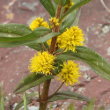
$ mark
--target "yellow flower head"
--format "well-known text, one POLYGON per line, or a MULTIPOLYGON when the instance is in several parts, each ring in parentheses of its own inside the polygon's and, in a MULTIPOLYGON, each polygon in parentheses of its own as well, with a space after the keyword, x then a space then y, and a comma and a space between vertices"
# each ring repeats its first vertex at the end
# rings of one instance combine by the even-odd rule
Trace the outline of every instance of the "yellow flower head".
POLYGON ((35 30, 37 28, 41 26, 48 28, 49 28, 48 22, 44 21, 44 19, 39 17, 35 19, 34 19, 30 25, 31 26, 29 26, 31 30, 35 30))
POLYGON ((29 67, 30 72, 40 72, 46 75, 51 74, 51 70, 55 69, 54 68, 53 63, 54 65, 55 56, 54 56, 51 54, 50 54, 46 51, 42 52, 38 52, 38 55, 36 55, 30 60, 30 64, 29 67))
POLYGON ((59 48, 65 49, 65 51, 70 50, 75 51, 75 47, 78 46, 82 46, 83 44, 84 39, 83 35, 84 37, 83 31, 79 28, 80 27, 74 26, 70 28, 65 31, 65 32, 58 36, 57 43, 59 48))
POLYGON ((50 23, 52 26, 51 27, 59 26, 60 25, 59 20, 59 19, 55 17, 51 17, 53 18, 49 19, 50 23))
POLYGON ((72 1, 73 0, 69 0, 68 4, 65 5, 64 8, 67 9, 71 8, 74 4, 72 1))
POLYGON ((59 80, 60 80, 66 83, 66 85, 72 85, 78 82, 78 80, 80 76, 78 64, 77 64, 74 62, 69 60, 69 61, 63 63, 63 68, 62 68, 60 73, 57 75, 59 80))

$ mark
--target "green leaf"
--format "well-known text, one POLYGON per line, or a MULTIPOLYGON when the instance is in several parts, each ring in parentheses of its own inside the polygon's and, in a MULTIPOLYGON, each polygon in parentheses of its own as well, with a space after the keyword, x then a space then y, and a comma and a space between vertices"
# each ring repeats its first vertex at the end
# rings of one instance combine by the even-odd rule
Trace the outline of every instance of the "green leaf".
POLYGON ((88 103, 83 109, 84 110, 94 110, 94 101, 92 100, 89 102, 88 103))
MULTIPOLYGON (((79 9, 74 10, 65 17, 62 22, 61 31, 64 31, 65 29, 70 27, 74 25, 78 25, 80 15, 81 9, 77 8, 79 9)), ((79 0, 73 0, 74 4, 76 4, 81 1, 79 0)))
POLYGON ((2 92, 2 87, 0 85, 0 110, 5 110, 4 99, 3 90, 2 92))
POLYGON ((23 96, 24 108, 24 110, 28 110, 28 105, 27 107, 28 103, 26 95, 26 92, 23 96))
POLYGON ((60 4, 63 6, 67 4, 66 3, 69 1, 67 0, 54 0, 54 1, 57 5, 60 4))
POLYGON ((42 43, 30 43, 32 44, 28 44, 28 48, 29 47, 38 51, 40 51, 44 50, 43 45, 42 47, 42 43))
MULTIPOLYGON (((31 103, 32 101, 32 100, 36 98, 37 101, 36 95, 37 97, 37 94, 32 92, 33 93, 26 94, 27 105, 31 103)), ((21 106, 22 108, 24 103, 23 99, 22 99, 17 105, 14 110, 20 110, 21 106)))
POLYGON ((58 4, 59 0, 54 0, 55 3, 58 4))
POLYGON ((106 107, 103 106, 99 107, 99 110, 105 110, 105 108, 106 107))
POLYGON ((49 13, 52 17, 55 16, 55 10, 53 5, 51 1, 52 0, 40 0, 41 3, 49 13))
POLYGON ((68 110, 75 110, 75 108, 73 104, 70 104, 67 109, 68 110))
POLYGON ((53 37, 57 36, 61 33, 51 32, 53 33, 50 33, 44 36, 39 38, 40 39, 37 39, 36 43, 41 43, 45 42, 53 37))
POLYGON ((87 64, 98 74, 104 78, 108 79, 109 81, 110 79, 110 63, 109 63, 102 57, 97 53, 89 48, 85 47, 77 47, 76 50, 78 52, 70 52, 72 51, 67 52, 63 53, 65 54, 59 55, 57 59, 65 61, 63 60, 78 60, 82 61, 87 64))
POLYGON ((68 0, 61 0, 61 5, 64 6, 68 0))
POLYGON ((66 17, 65 18, 62 23, 61 29, 62 33, 65 29, 70 27, 74 25, 77 25, 79 21, 80 11, 81 10, 76 10, 71 13, 66 17))
POLYGON ((47 80, 51 79, 54 77, 50 75, 44 76, 46 75, 37 74, 33 73, 35 74, 32 74, 32 76, 30 75, 23 79, 22 81, 18 86, 15 91, 15 93, 19 93, 24 92, 29 89, 38 85, 46 81, 47 80))
MULTIPOLYGON (((33 48, 35 47, 35 44, 42 43, 55 36, 59 35, 59 33, 54 33, 56 32, 48 33, 51 31, 49 29, 42 27, 37 28, 35 31, 34 31, 27 35, 19 37, 15 36, 14 37, 12 36, 8 37, 0 36, 0 47, 10 47, 22 45, 27 45, 33 48)), ((39 48, 41 46, 38 45, 36 46, 39 46, 38 49, 41 50, 41 48, 39 48)), ((7 30, 10 31, 12 30, 7 30)))
POLYGON ((45 42, 53 37, 57 36, 61 33, 57 33, 54 32, 50 33, 37 39, 35 43, 28 44, 29 47, 34 49, 38 51, 42 50, 46 50, 44 49, 49 47, 47 45, 45 42), (46 48, 43 48, 44 47, 46 48))
MULTIPOLYGON (((38 28, 32 32, 30 34, 19 37, 15 36, 6 37, 2 36, 4 37, 0 36, 0 47, 13 47, 23 45, 27 45, 35 42, 40 39, 38 38, 50 32, 50 30, 46 28, 42 27, 40 27, 38 28)), ((7 31, 12 31, 10 30, 9 30, 7 31)), ((21 29, 22 31, 22 28, 21 29)))
POLYGON ((28 34, 32 32, 28 26, 21 24, 17 24, 11 23, 9 24, 0 24, 0 37, 13 37, 11 36, 16 37, 14 36, 20 37, 28 34))
POLYGON ((38 51, 44 51, 49 48, 47 42, 43 42, 45 43, 33 43, 28 45, 29 47, 38 51))
POLYGON ((82 0, 80 1, 71 7, 61 18, 61 19, 65 19, 63 18, 65 17, 69 14, 74 10, 77 9, 91 1, 92 0, 82 0))
POLYGON ((27 85, 37 80, 42 77, 44 76, 41 74, 32 73, 30 74, 23 79, 22 80, 17 87, 16 86, 15 92, 19 90, 21 88, 22 88, 27 85))
POLYGON ((52 101, 62 100, 71 99, 78 100, 87 101, 88 103, 89 99, 88 98, 77 93, 69 91, 64 91, 66 92, 60 92, 56 93, 53 97, 49 98, 48 102, 54 102, 52 101))
MULTIPOLYGON (((14 110, 20 110, 21 107, 23 107, 24 101, 22 99, 22 101, 18 103, 14 110)), ((27 105, 31 103, 33 101, 31 99, 27 99, 27 105)))
MULTIPOLYGON (((21 107, 23 107, 24 101, 23 100, 19 103, 18 103, 14 110, 20 110, 21 107)), ((27 99, 27 105, 31 103, 31 99, 27 99)))

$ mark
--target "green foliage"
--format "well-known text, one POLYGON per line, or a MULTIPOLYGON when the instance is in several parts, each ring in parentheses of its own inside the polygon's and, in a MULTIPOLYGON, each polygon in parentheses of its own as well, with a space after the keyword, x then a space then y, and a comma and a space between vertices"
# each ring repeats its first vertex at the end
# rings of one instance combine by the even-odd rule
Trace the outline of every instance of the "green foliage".
POLYGON ((90 99, 77 93, 69 91, 65 91, 63 92, 59 92, 54 95, 54 96, 49 98, 48 102, 51 102, 59 100, 64 100, 69 99, 80 100, 89 102, 90 100, 90 99))
POLYGON ((36 43, 41 43, 45 42, 53 37, 57 36, 61 33, 57 33, 53 32, 51 33, 50 33, 44 36, 39 38, 40 39, 37 39, 36 43))
POLYGON ((41 3, 49 13, 52 17, 55 16, 55 9, 52 2, 50 1, 52 0, 40 0, 41 3))
POLYGON ((35 82, 33 81, 37 80, 43 76, 42 74, 30 73, 32 74, 30 74, 27 76, 20 82, 15 91, 16 91, 21 88, 25 86, 26 85, 30 84, 30 82, 35 82))
POLYGON ((20 37, 28 34, 32 32, 29 28, 28 26, 21 24, 17 24, 12 23, 8 24, 0 24, 0 37, 20 37))
POLYGON ((5 25, 7 24, 3 25, 5 24, 2 25, 1 23, 0 28, 0 47, 12 47, 24 45, 28 45, 29 47, 33 48, 37 45, 36 49, 38 50, 42 50, 40 44, 38 43, 42 43, 55 36, 59 35, 59 33, 54 33, 56 32, 49 33, 50 31, 49 29, 42 27, 38 28, 34 31, 33 32, 31 31, 30 30, 27 26, 15 24, 9 24, 5 25), (13 29, 14 27, 15 29, 15 30, 13 29), (24 30, 24 34, 23 32, 24 30))
POLYGON ((73 10, 77 9, 91 1, 92 0, 82 0, 80 1, 71 7, 61 18, 61 19, 65 19, 63 18, 65 17, 72 12, 73 12, 73 10))
POLYGON ((59 4, 63 6, 67 3, 68 0, 54 0, 56 4, 59 4))
POLYGON ((43 48, 45 44, 43 43, 44 44, 40 43, 30 43, 32 44, 28 44, 28 48, 29 47, 38 51, 41 51, 45 49, 43 48))
POLYGON ((0 85, 0 110, 5 110, 4 99, 3 90, 2 92, 2 87, 0 85))
POLYGON ((68 28, 72 26, 73 25, 77 25, 79 21, 80 11, 79 9, 75 10, 71 13, 67 15, 69 16, 66 16, 62 23, 61 30, 62 31, 64 31, 68 26, 68 28))
MULTIPOLYGON (((42 27, 40 27, 30 33, 27 34, 23 36, 17 37, 19 36, 14 36, 12 35, 11 37, 11 34, 9 38, 9 36, 5 36, 4 38, 4 36, 0 36, 0 47, 13 47, 17 46, 26 45, 37 42, 37 40, 42 39, 40 37, 44 35, 49 33, 51 31, 49 29, 42 27)), ((7 35, 9 31, 10 32, 14 29, 11 28, 8 28, 6 33, 7 35)), ((5 28, 8 26, 6 25, 5 24, 4 29, 1 30, 0 33, 3 33, 5 31, 1 31, 6 29, 5 28)), ((21 33, 21 29, 23 32, 22 28, 19 29, 21 33)), ((15 32, 18 33, 19 33, 19 31, 15 32)))
MULTIPOLYGON (((31 103, 33 98, 34 100, 35 98, 38 99, 36 98, 38 94, 33 92, 28 94, 26 92, 26 99, 27 105, 31 103)), ((17 105, 14 110, 19 110, 22 106, 23 108, 24 102, 23 98, 17 105)))
POLYGON ((75 108, 73 104, 70 104, 67 109, 68 110, 75 110, 75 108))
POLYGON ((65 61, 63 60, 79 60, 87 64, 98 74, 104 78, 108 79, 109 81, 110 79, 110 63, 109 63, 102 57, 97 53, 91 49, 86 47, 77 47, 76 52, 70 52, 72 51, 66 52, 58 56, 57 59, 65 61))
POLYGON ((17 87, 15 91, 15 93, 19 93, 24 92, 29 89, 38 85, 46 81, 47 80, 51 79, 54 77, 50 75, 46 76, 41 74, 32 73, 34 74, 29 74, 26 78, 25 77, 17 87))
POLYGON ((94 101, 92 100, 85 106, 84 106, 83 110, 94 110, 94 101))
POLYGON ((28 110, 27 103, 28 105, 27 99, 26 92, 23 97, 24 105, 24 110, 28 110))
MULTIPOLYGON (((95 110, 95 101, 94 100, 90 100, 86 105, 83 105, 82 109, 80 108, 82 110, 95 110)), ((67 109, 68 110, 76 110, 74 105, 72 104, 70 104, 67 109)), ((103 107, 98 107, 97 110, 105 110, 105 108, 103 107)))
MULTIPOLYGON (((70 27, 74 25, 78 25, 80 13, 80 9, 79 8, 75 10, 74 10, 65 17, 62 22, 61 31, 63 31, 68 27, 70 27)), ((76 4, 81 1, 79 0, 74 0, 73 2, 76 4)))

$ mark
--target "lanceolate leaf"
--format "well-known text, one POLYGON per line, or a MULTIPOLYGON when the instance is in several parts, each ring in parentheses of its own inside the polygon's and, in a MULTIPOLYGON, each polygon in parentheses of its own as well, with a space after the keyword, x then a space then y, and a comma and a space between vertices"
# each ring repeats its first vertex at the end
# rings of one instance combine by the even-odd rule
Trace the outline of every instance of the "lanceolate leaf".
POLYGON ((23 97, 24 106, 24 110, 28 110, 28 105, 27 107, 28 104, 28 100, 27 99, 26 92, 23 97))
POLYGON ((54 1, 57 5, 60 4, 63 6, 69 1, 67 0, 54 0, 54 1))
POLYGON ((61 33, 57 33, 53 32, 51 33, 50 33, 44 36, 39 38, 40 39, 37 39, 36 43, 41 43, 45 42, 53 37, 57 36, 61 33))
POLYGON ((70 104, 67 109, 70 110, 75 110, 75 106, 72 104, 70 104))
POLYGON ((36 81, 37 80, 42 77, 44 76, 41 74, 32 73, 30 74, 23 79, 22 80, 16 88, 15 91, 16 91, 25 86, 31 83, 32 82, 36 81))
POLYGON ((32 76, 30 75, 25 78, 24 79, 18 86, 15 91, 15 93, 25 92, 27 90, 40 84, 46 81, 47 80, 51 79, 54 77, 50 75, 46 76, 39 74, 32 74, 32 76))
POLYGON ((28 44, 28 48, 29 47, 38 51, 40 51, 44 50, 43 45, 45 44, 39 43, 30 43, 32 44, 28 44))
POLYGON ((48 49, 48 45, 47 42, 43 42, 45 43, 34 43, 28 44, 29 47, 38 51, 46 51, 44 50, 48 49))
POLYGON ((64 91, 66 92, 59 92, 57 93, 47 101, 51 102, 59 100, 64 100, 69 99, 80 100, 89 102, 91 100, 86 97, 74 92, 68 91, 64 91))
POLYGON ((0 85, 0 110, 5 110, 4 97, 2 87, 0 85))
POLYGON ((40 0, 41 3, 49 13, 52 17, 55 15, 55 10, 51 0, 40 0))
MULTIPOLYGON (((6 35, 4 38, 4 36, 0 36, 0 47, 11 47, 16 46, 27 45, 31 45, 32 46, 34 42, 36 44, 45 42, 49 39, 55 36, 59 35, 59 33, 53 33, 55 32, 49 33, 51 31, 49 29, 42 27, 40 27, 38 28, 34 31, 33 30, 30 34, 22 36, 20 34, 19 38, 18 36, 12 36, 14 35, 11 36, 10 34, 10 37, 6 35)), ((16 33, 11 31, 13 30, 11 29, 7 31, 7 35, 10 31, 12 35, 14 33, 16 33)), ((3 35, 2 33, 1 35, 3 35)), ((21 29, 22 31, 22 28, 21 29)))
POLYGON ((96 73, 109 80, 110 80, 110 63, 109 63, 102 57, 94 51, 89 48, 85 47, 77 47, 76 51, 78 52, 66 52, 63 54, 58 56, 58 59, 61 60, 79 60, 84 62, 90 66, 96 73))
POLYGON ((35 43, 32 43, 28 44, 29 47, 34 49, 38 51, 42 50, 46 50, 44 49, 49 47, 48 46, 46 43, 47 40, 51 39, 51 38, 59 35, 61 33, 57 33, 51 32, 53 33, 50 33, 37 39, 35 43))
MULTIPOLYGON (((77 25, 79 20, 80 13, 81 9, 77 8, 79 9, 74 10, 65 17, 62 22, 61 31, 64 31, 65 29, 74 25, 77 25)), ((76 4, 81 0, 73 0, 74 4, 76 4)))
POLYGON ((74 11, 67 16, 64 20, 62 24, 61 31, 63 31, 67 28, 71 27, 73 25, 77 25, 79 20, 80 13, 80 9, 79 11, 78 9, 74 11))
MULTIPOLYGON (((23 100, 19 103, 18 103, 14 110, 20 110, 21 107, 23 107, 23 100)), ((27 104, 30 104, 31 103, 31 99, 27 99, 27 104)))
MULTIPOLYGON (((95 104, 94 100, 92 100, 85 106, 84 106, 83 110, 94 110, 95 104)), ((98 110, 99 110, 99 109, 98 108, 98 110)))
POLYGON ((12 23, 8 24, 0 24, 0 37, 3 37, 2 35, 4 35, 4 37, 11 37, 13 36, 14 37, 18 36, 19 37, 26 35, 32 32, 29 28, 28 26, 21 24, 17 24, 12 23))
MULTIPOLYGON (((0 36, 0 47, 10 47, 22 45, 26 45, 31 43, 36 42, 37 39, 42 36, 50 32, 49 29, 42 27, 40 27, 38 28, 30 33, 30 34, 19 37, 15 36, 14 37, 12 36, 8 37, 0 36)), ((12 30, 7 30, 10 31, 12 30)), ((22 28, 21 29, 22 31, 22 28)))
MULTIPOLYGON (((27 94, 26 93, 27 105, 31 103, 33 99, 36 100, 37 100, 37 96, 36 98, 37 94, 38 93, 32 93, 34 92, 27 94)), ((21 107, 23 107, 23 102, 24 104, 23 98, 17 105, 14 110, 20 110, 21 107)))
MULTIPOLYGON (((12 23, 8 24, 0 24, 0 37, 3 37, 1 38, 5 37, 4 42, 7 37, 10 38, 22 37, 27 35, 31 33, 32 33, 32 32, 28 26, 21 24, 15 24, 12 23)), ((28 47, 29 45, 29 47, 39 51, 39 50, 43 50, 42 45, 41 47, 41 43, 37 44, 39 43, 30 43, 32 44, 27 44, 28 47)), ((3 44, 0 43, 0 47, 8 47, 12 46, 10 47, 14 46, 18 46, 16 44, 12 43, 13 44, 10 44, 6 42, 5 43, 4 45, 3 40, 2 42, 3 44)), ((22 44, 20 45, 24 45, 21 43, 19 44, 18 45, 22 44)))
POLYGON ((80 1, 74 5, 63 15, 61 19, 63 19, 65 17, 74 10, 77 9, 91 1, 92 0, 82 0, 80 1))

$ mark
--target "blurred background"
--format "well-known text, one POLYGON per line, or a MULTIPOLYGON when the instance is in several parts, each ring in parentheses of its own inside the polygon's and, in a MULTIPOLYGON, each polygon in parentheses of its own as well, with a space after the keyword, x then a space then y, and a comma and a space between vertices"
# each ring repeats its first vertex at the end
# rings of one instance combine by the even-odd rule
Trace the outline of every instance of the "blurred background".
MULTIPOLYGON (((86 41, 86 45, 99 53, 104 57, 110 62, 110 0, 92 0, 92 2, 86 5, 81 8, 82 9, 80 18, 79 27, 82 28, 85 34, 86 41)), ((35 52, 33 49, 29 49, 28 47, 18 47, 14 48, 0 48, 0 83, 2 83, 4 87, 5 92, 8 96, 13 95, 13 91, 16 86, 22 78, 28 74, 29 74, 28 69, 29 59, 33 56, 35 52)), ((28 25, 32 20, 34 18, 39 16, 44 17, 48 20, 48 14, 38 1, 40 0, 0 0, 0 23, 17 23, 24 24, 28 25)), ((110 110, 110 82, 98 76, 86 65, 81 63, 80 67, 81 69, 83 79, 80 81, 81 85, 79 85, 77 90, 76 91, 81 93, 92 98, 96 98, 97 100, 98 105, 106 105, 109 109, 106 110, 110 110)), ((74 88, 70 87, 71 91, 72 90, 74 88)))

